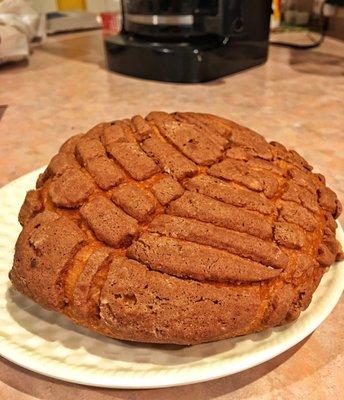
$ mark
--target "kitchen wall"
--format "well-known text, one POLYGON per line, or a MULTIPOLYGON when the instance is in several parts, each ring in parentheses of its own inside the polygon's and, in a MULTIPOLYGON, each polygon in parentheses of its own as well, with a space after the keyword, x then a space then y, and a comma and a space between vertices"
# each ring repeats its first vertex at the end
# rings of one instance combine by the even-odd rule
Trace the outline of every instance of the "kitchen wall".
POLYGON ((109 11, 107 10, 115 11, 119 11, 120 9, 120 0, 86 0, 87 6, 87 10, 89 11, 96 12, 109 11))
MULTIPOLYGON (((110 10, 115 11, 119 11, 120 7, 120 0, 86 0, 87 10, 93 12, 98 12, 110 10)), ((40 12, 44 12, 55 11, 58 9, 57 5, 57 1, 53 0, 30 0, 30 2, 36 10, 40 12)))
POLYGON ((57 10, 57 6, 55 0, 33 0, 29 1, 36 10, 43 13, 46 12, 52 11, 56 11, 57 10))

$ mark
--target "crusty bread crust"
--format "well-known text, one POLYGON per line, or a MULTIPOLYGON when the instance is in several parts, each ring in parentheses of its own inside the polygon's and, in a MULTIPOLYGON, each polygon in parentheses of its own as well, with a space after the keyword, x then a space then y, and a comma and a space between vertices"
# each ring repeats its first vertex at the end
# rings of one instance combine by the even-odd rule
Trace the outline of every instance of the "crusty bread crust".
POLYGON ((324 176, 310 172, 312 168, 300 155, 275 142, 268 143, 262 136, 231 121, 208 114, 152 112, 145 118, 138 116, 126 120, 100 124, 86 133, 74 136, 65 143, 37 181, 37 188, 28 192, 19 215, 23 229, 17 241, 10 278, 15 288, 43 306, 66 315, 79 324, 110 337, 135 341, 159 343, 194 344, 247 334, 292 321, 308 306, 326 268, 342 255, 339 243, 335 239, 336 221, 342 208, 334 192, 326 188, 324 176))

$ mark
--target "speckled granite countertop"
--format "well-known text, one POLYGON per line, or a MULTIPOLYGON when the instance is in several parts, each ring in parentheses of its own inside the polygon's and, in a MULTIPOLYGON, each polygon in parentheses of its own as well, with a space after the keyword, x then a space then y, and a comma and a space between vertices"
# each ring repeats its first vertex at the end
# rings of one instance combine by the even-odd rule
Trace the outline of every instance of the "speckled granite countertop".
MULTIPOLYGON (((344 44, 328 38, 320 48, 305 53, 281 48, 271 48, 269 60, 264 66, 202 85, 179 85, 144 81, 110 73, 104 69, 101 31, 94 32, 59 36, 49 39, 42 47, 36 48, 28 65, 13 65, 0 68, 0 186, 48 162, 63 141, 73 134, 84 131, 99 122, 138 114, 145 114, 152 110, 179 111, 190 110, 217 114, 230 118, 259 132, 271 140, 276 140, 296 149, 318 170, 324 174, 330 187, 344 200, 344 77, 344 44)), ((313 334, 298 345, 276 358, 259 366, 233 376, 206 383, 183 387, 145 391, 127 391, 94 389, 56 381, 24 370, 0 358, 0 398, 6 400, 65 400, 74 399, 103 400, 107 399, 142 400, 196 399, 200 400, 255 399, 344 399, 343 373, 344 365, 344 298, 328 318, 313 334)))

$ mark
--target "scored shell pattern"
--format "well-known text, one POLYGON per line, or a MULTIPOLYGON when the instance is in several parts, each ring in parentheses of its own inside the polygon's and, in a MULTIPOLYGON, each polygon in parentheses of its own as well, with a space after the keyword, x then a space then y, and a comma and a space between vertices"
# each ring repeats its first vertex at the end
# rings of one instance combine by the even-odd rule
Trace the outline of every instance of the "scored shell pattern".
POLYGON ((259 331, 294 320, 309 304, 324 272, 342 253, 335 237, 336 219, 341 211, 341 206, 334 192, 326 186, 324 176, 311 172, 312 168, 299 154, 275 142, 268 143, 262 136, 231 121, 208 114, 152 112, 145 118, 138 116, 125 120, 99 124, 85 134, 76 135, 64 143, 37 182, 37 188, 28 192, 18 218, 24 228, 17 241, 13 268, 9 276, 17 289, 45 307, 63 313, 81 325, 115 338, 148 342, 190 344, 222 339, 259 331))

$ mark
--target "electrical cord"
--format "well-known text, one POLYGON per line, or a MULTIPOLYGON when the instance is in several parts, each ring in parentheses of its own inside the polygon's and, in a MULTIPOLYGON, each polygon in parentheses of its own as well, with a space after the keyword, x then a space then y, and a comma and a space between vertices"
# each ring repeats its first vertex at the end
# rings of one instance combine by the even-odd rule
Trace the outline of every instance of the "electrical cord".
POLYGON ((323 41, 325 36, 324 31, 324 7, 325 3, 324 1, 321 5, 320 9, 319 20, 319 31, 320 37, 319 39, 308 44, 300 44, 291 42, 277 41, 270 41, 269 43, 272 45, 282 47, 286 47, 301 50, 306 50, 314 48, 320 46, 323 41))

